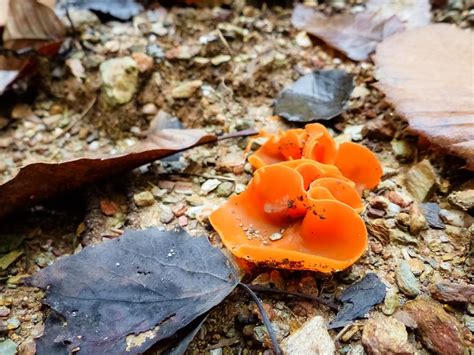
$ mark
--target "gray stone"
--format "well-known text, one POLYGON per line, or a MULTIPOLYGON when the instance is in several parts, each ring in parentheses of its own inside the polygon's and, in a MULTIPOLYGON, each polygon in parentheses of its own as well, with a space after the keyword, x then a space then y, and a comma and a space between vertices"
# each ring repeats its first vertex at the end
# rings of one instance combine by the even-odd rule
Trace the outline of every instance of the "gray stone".
POLYGON ((416 297, 420 292, 419 283, 417 279, 410 269, 410 266, 406 260, 402 260, 399 265, 396 272, 396 277, 397 283, 400 289, 406 296, 411 297, 416 297))
POLYGON ((221 181, 217 179, 208 179, 210 180, 206 180, 201 186, 201 194, 206 195, 208 194, 217 188, 221 183, 221 181))
POLYGON ((330 355, 335 353, 335 346, 333 341, 327 330, 324 318, 319 315, 304 323, 302 327, 292 334, 282 342, 281 346, 285 354, 298 355, 318 354, 321 355, 330 355))
POLYGON ((0 354, 5 355, 13 355, 17 354, 17 344, 10 339, 8 339, 0 343, 0 354))
POLYGON ((100 74, 102 82, 102 92, 107 103, 112 106, 124 104, 132 100, 137 90, 138 80, 138 68, 136 62, 130 57, 123 57, 119 58, 114 58, 107 60, 100 65, 100 74))
POLYGON ((174 215, 170 207, 166 206, 162 206, 161 209, 160 218, 160 222, 164 224, 168 224, 169 223, 174 219, 174 215))
POLYGON ((222 197, 226 197, 230 196, 233 192, 234 188, 234 184, 232 182, 228 181, 224 181, 217 187, 217 191, 216 192, 217 196, 222 197))

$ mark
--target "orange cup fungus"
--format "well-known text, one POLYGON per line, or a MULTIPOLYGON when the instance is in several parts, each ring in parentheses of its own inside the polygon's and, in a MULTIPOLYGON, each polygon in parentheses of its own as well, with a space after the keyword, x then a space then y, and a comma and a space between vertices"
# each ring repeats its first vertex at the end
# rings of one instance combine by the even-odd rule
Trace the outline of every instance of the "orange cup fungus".
POLYGON ((295 129, 273 136, 249 158, 250 163, 257 169, 253 178, 244 192, 231 198, 210 215, 210 221, 228 249, 236 256, 255 263, 290 269, 315 270, 326 273, 342 270, 353 264, 364 252, 367 246, 367 232, 363 221, 359 214, 364 208, 359 193, 362 189, 376 186, 380 180, 382 172, 376 156, 365 147, 351 143, 343 143, 338 147, 323 125, 310 123, 303 129, 295 129))

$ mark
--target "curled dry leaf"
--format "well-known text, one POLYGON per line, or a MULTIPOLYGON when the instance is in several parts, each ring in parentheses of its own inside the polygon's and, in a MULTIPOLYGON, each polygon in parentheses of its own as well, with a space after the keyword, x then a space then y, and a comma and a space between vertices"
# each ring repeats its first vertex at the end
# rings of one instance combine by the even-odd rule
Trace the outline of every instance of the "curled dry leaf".
POLYGON ((435 24, 399 33, 379 45, 374 59, 376 66, 376 75, 379 81, 377 85, 386 95, 387 99, 393 104, 398 112, 407 119, 411 129, 429 140, 434 146, 466 159, 468 169, 474 170, 474 87, 473 74, 474 53, 473 49, 474 33, 469 30, 463 30, 447 24, 435 24))
MULTIPOLYGON (((34 50, 43 55, 53 56, 57 53, 66 33, 64 26, 51 8, 46 5, 51 5, 51 0, 45 4, 32 0, 16 0, 8 2, 7 6, 2 3, 1 11, 4 7, 8 10, 8 14, 3 35, 3 47, 12 51, 27 50, 34 50)), ((0 94, 2 94, 10 84, 20 76, 35 66, 35 58, 16 58, 12 56, 0 56, 0 94)))
POLYGON ((70 191, 113 175, 119 174, 155 160, 163 158, 198 145, 218 141, 216 140, 255 134, 253 130, 242 131, 218 137, 199 129, 165 129, 153 132, 145 140, 131 147, 130 151, 114 156, 99 156, 87 157, 56 163, 39 162, 30 164, 20 169, 17 175, 10 180, 0 185, 0 218, 14 211, 34 204, 67 191, 70 191))
POLYGON ((295 27, 305 31, 319 38, 331 46, 339 50, 353 60, 366 60, 375 49, 377 44, 393 34, 408 28, 427 25, 430 21, 430 5, 428 0, 416 0, 412 1, 398 0, 392 0, 388 2, 384 0, 370 0, 367 4, 367 10, 354 14, 347 13, 328 17, 311 8, 300 5, 295 7, 292 18, 292 22, 295 27))
POLYGON ((138 231, 127 231, 119 238, 94 246, 88 247, 76 254, 59 259, 55 263, 32 276, 28 283, 46 290, 45 304, 52 308, 56 313, 46 324, 44 339, 39 341, 39 353, 50 354, 68 353, 73 349, 79 349, 79 354, 135 354, 142 353, 156 343, 168 339, 222 301, 237 285, 239 280, 233 267, 221 251, 211 246, 206 237, 192 237, 183 231, 161 231, 155 228, 138 231), (58 315, 66 319, 67 325, 58 320, 58 315))

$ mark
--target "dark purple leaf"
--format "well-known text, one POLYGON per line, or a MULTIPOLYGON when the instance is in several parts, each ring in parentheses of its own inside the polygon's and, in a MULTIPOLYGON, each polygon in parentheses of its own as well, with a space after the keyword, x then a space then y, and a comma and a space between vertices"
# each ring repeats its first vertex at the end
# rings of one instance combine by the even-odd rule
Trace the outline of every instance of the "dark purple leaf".
POLYGON ((141 353, 159 341, 168 338, 219 303, 236 287, 238 281, 235 271, 222 253, 210 245, 206 237, 190 237, 185 231, 160 231, 156 227, 140 231, 127 231, 117 239, 86 248, 77 254, 60 259, 52 265, 36 273, 30 280, 30 284, 46 290, 45 304, 66 319, 67 326, 63 327, 56 321, 52 328, 46 328, 44 337, 55 341, 43 341, 44 353, 49 354, 58 348, 58 344, 65 344, 68 350, 79 348, 79 354, 132 354, 141 353))

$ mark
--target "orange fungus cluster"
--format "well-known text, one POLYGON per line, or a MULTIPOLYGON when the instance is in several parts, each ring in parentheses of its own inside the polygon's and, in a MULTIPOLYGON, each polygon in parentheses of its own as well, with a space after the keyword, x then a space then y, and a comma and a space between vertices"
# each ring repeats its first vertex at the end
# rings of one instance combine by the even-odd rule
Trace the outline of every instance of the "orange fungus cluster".
POLYGON ((228 249, 236 256, 252 262, 293 269, 315 270, 327 273, 342 270, 353 264, 365 251, 367 244, 367 232, 363 221, 359 214, 364 208, 360 195, 362 189, 375 187, 379 183, 382 173, 381 167, 375 155, 365 147, 350 142, 337 145, 323 125, 310 123, 303 129, 294 129, 272 136, 249 158, 249 162, 257 169, 245 192, 232 197, 209 216, 211 223, 228 249))

